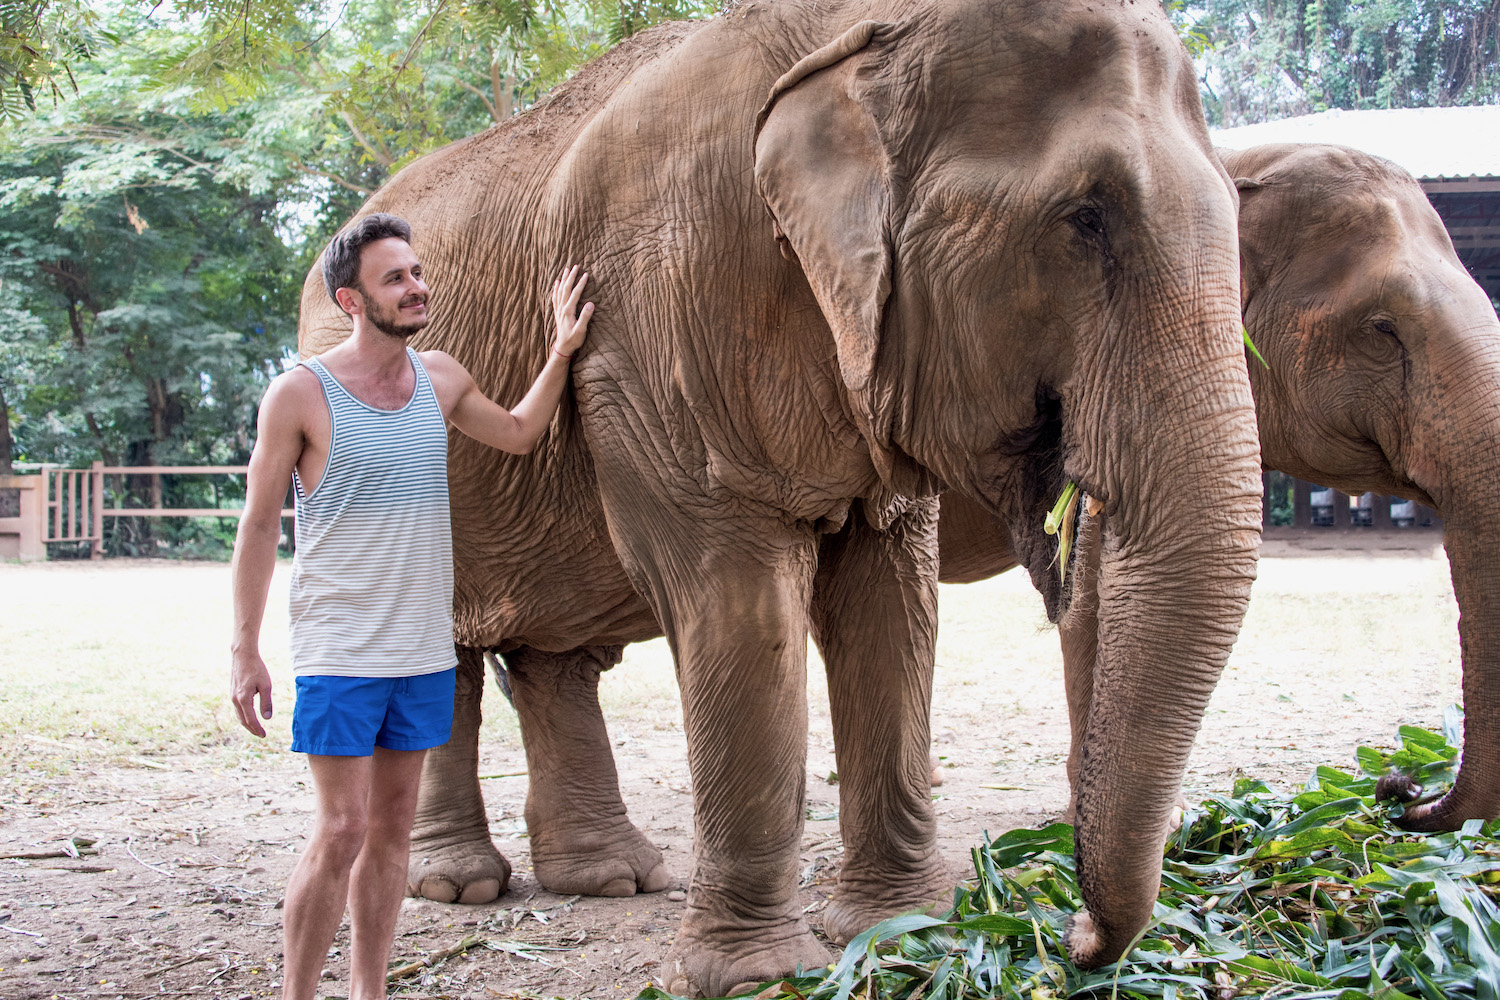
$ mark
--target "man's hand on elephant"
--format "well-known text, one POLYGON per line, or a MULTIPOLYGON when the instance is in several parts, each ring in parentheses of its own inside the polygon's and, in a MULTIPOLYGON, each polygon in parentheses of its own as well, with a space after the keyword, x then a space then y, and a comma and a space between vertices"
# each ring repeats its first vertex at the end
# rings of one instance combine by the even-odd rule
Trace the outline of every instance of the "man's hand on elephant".
POLYGON ((233 660, 231 682, 231 700, 241 725, 255 736, 264 737, 266 732, 257 715, 255 704, 258 696, 260 704, 260 716, 266 719, 272 718, 272 687, 270 675, 262 659, 256 654, 235 653, 233 660))
POLYGON ((593 302, 585 302, 580 310, 578 304, 589 277, 587 272, 580 274, 580 265, 571 265, 554 284, 551 295, 557 332, 553 350, 563 357, 570 357, 582 345, 594 307, 593 302))

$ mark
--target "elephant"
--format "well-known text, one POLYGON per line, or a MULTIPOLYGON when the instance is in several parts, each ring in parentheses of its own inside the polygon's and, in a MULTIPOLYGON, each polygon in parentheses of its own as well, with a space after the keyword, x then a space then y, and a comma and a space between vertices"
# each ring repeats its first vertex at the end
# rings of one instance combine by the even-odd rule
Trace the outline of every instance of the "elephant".
MULTIPOLYGON (((846 859, 823 928, 835 941, 947 894, 928 789, 928 719, 935 638, 938 493, 960 487, 1000 521, 1055 612, 1068 606, 1040 520, 1066 478, 1080 482, 1108 513, 1099 560, 1099 695, 1085 736, 1076 830, 1084 908, 1065 934, 1073 960, 1091 968, 1117 958, 1148 919, 1160 883, 1161 839, 1201 716, 1242 620, 1255 567, 1260 521, 1259 455, 1240 330, 1234 186, 1212 154, 1191 63, 1159 5, 1087 0, 790 0, 739 5, 708 21, 659 27, 618 45, 525 115, 413 161, 361 208, 406 216, 431 284, 431 320, 414 346, 452 353, 493 399, 518 398, 546 347, 542 289, 564 263, 583 261, 596 280, 590 339, 572 363, 571 398, 532 454, 510 457, 453 436, 449 455, 459 679, 453 740, 428 758, 413 841, 412 889, 440 900, 483 901, 504 890, 509 870, 489 839, 475 768, 483 654, 498 653, 519 714, 530 774, 526 814, 537 880, 554 891, 623 894, 665 887, 661 858, 621 804, 596 684, 627 643, 666 634, 680 686, 694 801, 692 870, 685 912, 661 976, 668 989, 716 994, 828 961, 795 897, 805 786, 807 636, 819 642, 829 672, 846 859)), ((304 284, 299 346, 316 354, 348 334, 315 269, 304 284)))
MULTIPOLYGON (((1250 363, 1264 467, 1349 492, 1390 494, 1431 506, 1441 514, 1460 620, 1465 726, 1462 762, 1454 785, 1443 797, 1410 804, 1396 824, 1412 831, 1457 830, 1467 820, 1500 816, 1500 633, 1487 600, 1500 578, 1490 505, 1500 429, 1500 321, 1487 294, 1466 272, 1438 215, 1413 176, 1391 162, 1347 147, 1280 143, 1218 154, 1240 189, 1241 284, 1245 327, 1267 364, 1250 363)), ((943 496, 940 535, 942 581, 972 583, 1016 566, 1005 528, 970 498, 951 492, 943 496)), ((1068 776, 1077 782, 1093 681, 1092 599, 1078 595, 1060 625, 1072 736, 1068 776)), ((1085 519, 1076 592, 1088 589, 1091 527, 1085 519)), ((1398 780, 1383 783, 1382 794, 1411 799, 1420 791, 1398 780)))

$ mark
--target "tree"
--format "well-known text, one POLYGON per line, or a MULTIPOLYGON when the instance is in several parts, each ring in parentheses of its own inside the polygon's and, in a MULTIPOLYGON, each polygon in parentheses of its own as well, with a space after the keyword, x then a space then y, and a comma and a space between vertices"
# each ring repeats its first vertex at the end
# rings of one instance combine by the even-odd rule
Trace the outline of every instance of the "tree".
POLYGON ((36 109, 38 92, 56 102, 77 89, 70 65, 75 61, 88 58, 109 40, 99 29, 99 14, 82 0, 0 0, 0 120, 19 120, 36 109))
POLYGON ((1337 108, 1356 109, 1440 106, 1496 102, 1500 78, 1500 0, 1197 0, 1188 6, 1210 45, 1203 82, 1205 105, 1211 124, 1230 126, 1337 108))
MULTIPOLYGON (((614 41, 668 15, 708 13, 708 4, 435 0, 419 7, 391 0, 349 4, 183 0, 169 10, 118 0, 91 6, 97 47, 71 50, 58 100, 35 102, 33 111, 0 124, 0 282, 15 305, 0 316, 0 449, 8 432, 21 459, 75 464, 240 464, 248 457, 256 404, 267 383, 291 361, 302 278, 336 228, 395 170, 424 152, 504 120, 614 41)), ((201 529, 112 519, 125 530, 107 541, 112 551, 157 552, 158 542, 202 540, 201 529)), ((154 501, 155 478, 122 483, 126 505, 154 501)), ((169 501, 204 507, 212 501, 171 494, 195 487, 168 482, 169 501)))

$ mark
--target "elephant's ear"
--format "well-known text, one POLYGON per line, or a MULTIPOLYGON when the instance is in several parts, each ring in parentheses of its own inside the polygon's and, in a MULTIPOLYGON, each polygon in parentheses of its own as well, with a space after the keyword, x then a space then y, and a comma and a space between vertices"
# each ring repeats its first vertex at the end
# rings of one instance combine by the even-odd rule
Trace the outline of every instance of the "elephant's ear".
POLYGON ((866 20, 802 59, 777 81, 757 119, 754 169, 757 186, 770 211, 779 237, 783 235, 796 255, 835 338, 842 378, 851 390, 864 389, 873 373, 886 301, 890 293, 892 258, 890 213, 893 200, 891 159, 874 117, 859 99, 858 56, 900 34, 901 26, 866 20))
POLYGON ((1260 251, 1261 240, 1255 224, 1252 220, 1255 216, 1251 196, 1267 187, 1264 181, 1249 177, 1235 177, 1234 182, 1239 198, 1241 281, 1242 313, 1248 313, 1254 292, 1266 284, 1269 264, 1260 251))

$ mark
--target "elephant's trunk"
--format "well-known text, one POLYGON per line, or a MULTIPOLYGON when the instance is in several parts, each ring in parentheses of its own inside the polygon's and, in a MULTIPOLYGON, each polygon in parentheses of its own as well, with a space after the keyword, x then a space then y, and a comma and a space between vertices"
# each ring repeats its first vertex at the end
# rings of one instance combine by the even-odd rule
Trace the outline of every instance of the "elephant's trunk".
MULTIPOLYGON (((1112 387, 1117 402, 1136 413, 1121 425, 1132 453, 1146 457, 1145 469, 1107 475, 1103 484, 1108 502, 1098 573, 1098 659, 1081 752, 1076 808, 1078 878, 1087 908, 1074 918, 1066 938, 1072 959, 1082 967, 1095 967, 1118 958, 1149 919, 1160 884, 1162 849, 1188 757, 1204 711, 1239 631, 1254 577, 1260 525, 1259 449, 1244 370, 1200 354, 1196 370, 1220 375, 1148 400, 1119 383, 1112 387)), ((1088 467, 1091 457, 1085 449, 1077 464, 1088 467)), ((1204 332, 1198 343, 1215 342, 1204 332)))
MULTIPOLYGON (((1396 824, 1406 829, 1424 832, 1455 830, 1471 819, 1491 820, 1500 814, 1500 612, 1495 593, 1500 584, 1500 528, 1492 517, 1477 525, 1460 515, 1446 519, 1444 541, 1450 564, 1455 594, 1460 607, 1459 633, 1461 646, 1465 718, 1461 765, 1454 786, 1439 799, 1409 807, 1396 824)), ((1493 476, 1484 487, 1486 493, 1493 493, 1493 476)))
POLYGON ((1492 819, 1500 814, 1500 607, 1496 606, 1495 591, 1500 582, 1500 531, 1492 521, 1479 529, 1463 520, 1455 519, 1447 523, 1444 540, 1449 559, 1456 598, 1461 608, 1459 627, 1462 659, 1465 718, 1462 760, 1455 784, 1441 799, 1411 807, 1397 823, 1405 829, 1427 832, 1458 829, 1467 819, 1492 819))
POLYGON ((1413 831, 1457 830, 1469 819, 1490 820, 1500 814, 1500 602, 1500 495, 1496 491, 1500 460, 1495 444, 1500 432, 1500 330, 1493 308, 1479 288, 1466 280, 1444 288, 1433 329, 1448 332, 1447 336, 1429 335, 1416 360, 1430 375, 1411 419, 1413 427, 1403 457, 1417 484, 1424 488, 1444 519, 1444 541, 1458 605, 1465 717, 1461 764, 1454 786, 1439 799, 1410 806, 1397 824, 1413 831))

